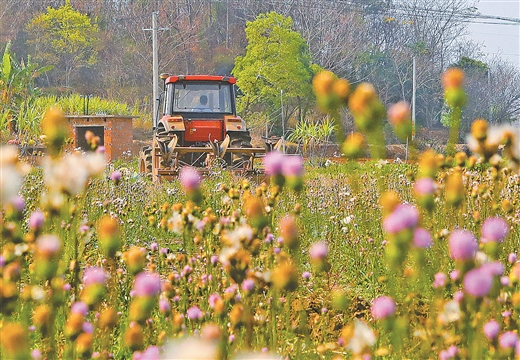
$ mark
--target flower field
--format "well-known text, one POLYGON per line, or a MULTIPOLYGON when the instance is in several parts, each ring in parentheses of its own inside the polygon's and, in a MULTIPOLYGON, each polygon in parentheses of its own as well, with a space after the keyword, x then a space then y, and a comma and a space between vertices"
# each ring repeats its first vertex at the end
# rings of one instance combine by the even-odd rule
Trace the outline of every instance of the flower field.
MULTIPOLYGON (((48 153, 40 166, 31 166, 19 158, 15 147, 1 147, 1 214, 0 297, 0 358, 5 359, 344 359, 520 359, 519 321, 520 309, 520 262, 516 262, 520 244, 520 137, 518 129, 489 127, 483 119, 474 122, 469 144, 474 154, 440 155, 431 150, 418 153, 416 164, 393 164, 382 160, 378 126, 372 122, 381 111, 368 86, 344 97, 345 84, 331 77, 315 84, 318 99, 334 119, 338 104, 348 103, 361 131, 341 140, 343 152, 352 159, 362 154, 365 140, 375 160, 362 164, 352 161, 323 168, 306 167, 300 157, 271 152, 264 159, 266 179, 245 179, 216 168, 203 178, 192 168, 184 168, 178 182, 155 184, 137 173, 135 162, 106 165, 95 139, 89 139, 94 151, 84 154, 63 154, 60 150, 67 137, 61 112, 51 109, 43 119, 42 130, 47 137, 48 153)), ((406 137, 411 128, 401 104, 388 115, 398 134, 406 137)))

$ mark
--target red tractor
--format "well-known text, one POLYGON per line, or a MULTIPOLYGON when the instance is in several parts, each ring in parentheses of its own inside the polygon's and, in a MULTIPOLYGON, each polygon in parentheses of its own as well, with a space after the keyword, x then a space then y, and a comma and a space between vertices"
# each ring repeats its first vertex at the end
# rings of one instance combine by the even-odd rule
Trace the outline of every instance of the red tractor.
POLYGON ((202 172, 215 165, 246 173, 257 173, 261 170, 253 168, 254 159, 265 152, 265 148, 253 148, 251 144, 251 136, 243 119, 236 114, 236 78, 227 76, 193 75, 172 76, 164 74, 159 77, 164 81, 163 91, 159 98, 159 111, 154 117, 154 133, 152 146, 143 146, 140 152, 139 167, 141 173, 151 174, 155 181, 174 179, 183 166, 194 166, 202 172))

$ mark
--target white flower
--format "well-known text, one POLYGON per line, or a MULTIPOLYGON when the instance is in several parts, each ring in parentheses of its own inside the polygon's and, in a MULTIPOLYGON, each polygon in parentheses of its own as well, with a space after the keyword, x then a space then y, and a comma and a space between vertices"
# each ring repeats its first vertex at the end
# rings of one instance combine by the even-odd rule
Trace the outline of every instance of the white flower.
POLYGON ((168 229, 173 232, 180 235, 183 231, 183 220, 181 214, 177 212, 175 212, 168 220, 168 229))
POLYGON ((460 319, 461 313, 459 304, 456 300, 452 300, 448 302, 447 302, 444 306, 443 312, 439 314, 438 319, 441 323, 445 324, 450 323, 456 321, 460 319))
POLYGON ((362 321, 357 320, 354 324, 354 329, 353 334, 351 338, 346 347, 347 349, 352 351, 355 354, 359 354, 367 348, 374 345, 376 341, 376 337, 372 329, 362 321))
POLYGON ((212 360, 218 358, 218 342, 210 341, 205 341, 197 337, 189 337, 171 341, 166 344, 163 352, 160 358, 163 359, 179 359, 202 360, 212 360))
POLYGON ((12 146, 4 146, 0 148, 0 203, 4 203, 10 200, 18 194, 23 181, 23 176, 31 170, 29 165, 18 160, 18 151, 16 147, 12 146))

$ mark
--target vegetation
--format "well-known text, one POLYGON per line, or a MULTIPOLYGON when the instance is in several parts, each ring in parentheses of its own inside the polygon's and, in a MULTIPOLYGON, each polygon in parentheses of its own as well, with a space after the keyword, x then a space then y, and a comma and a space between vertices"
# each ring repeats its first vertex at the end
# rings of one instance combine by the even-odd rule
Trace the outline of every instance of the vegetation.
MULTIPOLYGON (((151 28, 151 11, 158 11, 159 66, 160 72, 177 73, 210 73, 229 74, 235 65, 235 58, 247 56, 248 37, 245 25, 274 12, 285 19, 292 19, 291 33, 299 34, 311 63, 349 79, 354 86, 362 82, 371 82, 377 89, 384 106, 400 101, 412 102, 412 62, 415 57, 417 86, 416 99, 416 118, 418 127, 438 128, 444 112, 443 91, 439 78, 446 68, 457 64, 464 58, 482 62, 489 68, 489 77, 475 76, 468 71, 465 85, 471 100, 464 109, 461 126, 461 140, 465 136, 473 119, 482 115, 494 124, 507 122, 519 116, 518 69, 498 59, 481 56, 480 47, 464 38, 467 25, 480 17, 472 9, 473 1, 461 0, 384 0, 343 2, 319 0, 281 2, 195 0, 191 1, 100 1, 75 0, 67 1, 45 0, 33 2, 13 0, 0 1, 0 47, 11 41, 19 62, 31 55, 41 66, 54 65, 54 70, 37 79, 36 86, 48 90, 90 94, 128 104, 139 104, 141 114, 149 114, 151 109, 152 57, 151 32, 142 30, 151 28), (59 62, 38 56, 56 54, 64 61, 70 55, 52 50, 50 41, 41 40, 39 44, 26 42, 36 40, 27 25, 41 16, 49 20, 70 21, 70 36, 78 23, 86 29, 85 38, 77 37, 79 62, 59 62), (58 12, 68 14, 72 17, 57 17, 58 12), (63 89, 67 73, 69 88, 63 89), (100 42, 89 43, 94 38, 100 42)), ((262 84, 258 90, 271 91, 265 103, 258 104, 263 114, 253 114, 252 118, 267 119, 271 125, 281 123, 280 88, 287 94, 284 118, 288 128, 294 129, 299 121, 315 123, 322 120, 321 115, 313 111, 302 113, 293 109, 312 108, 312 102, 298 101, 291 94, 286 80, 267 73, 260 73, 274 85, 262 84)), ((345 113, 341 119, 347 132, 354 130, 353 118, 345 113)), ((43 29, 46 40, 69 36, 43 29)), ((265 126, 256 126, 256 135, 263 134, 265 126)), ((251 74, 250 81, 262 82, 258 79, 251 74)), ((300 86, 308 88, 308 83, 294 83, 300 86)), ((260 40, 259 34, 250 34, 260 40)), ((281 133, 274 127, 272 133, 281 133)), ((281 50, 297 50, 288 47, 281 50)))
MULTIPOLYGON (((519 246, 520 132, 508 127, 494 128, 480 118, 471 125, 471 157, 461 152, 448 157, 430 150, 421 153, 416 164, 390 164, 382 159, 359 163, 352 160, 364 155, 367 143, 374 159, 380 156, 381 102, 370 83, 359 85, 351 94, 347 80, 324 70, 312 80, 318 103, 334 120, 341 108, 348 107, 358 129, 340 144, 347 163, 320 168, 304 167, 303 158, 270 151, 262 161, 268 181, 241 178, 216 168, 203 179, 194 168, 183 167, 178 181, 168 184, 154 184, 137 172, 135 163, 116 162, 107 169, 93 133, 85 135, 92 151, 85 154, 62 154, 68 130, 63 113, 54 107, 46 112, 41 125, 49 153, 34 170, 20 160, 15 147, 2 147, 0 161, 1 185, 0 326, 0 358, 112 358, 123 359, 169 358, 248 359, 258 357, 312 359, 340 359, 464 358, 513 359, 520 350, 517 319, 520 278, 519 246)), ((388 108, 388 117, 398 137, 408 137, 412 131, 409 109, 403 102, 388 108)), ((443 76, 447 104, 453 107, 461 105, 463 72, 452 69, 443 76)))

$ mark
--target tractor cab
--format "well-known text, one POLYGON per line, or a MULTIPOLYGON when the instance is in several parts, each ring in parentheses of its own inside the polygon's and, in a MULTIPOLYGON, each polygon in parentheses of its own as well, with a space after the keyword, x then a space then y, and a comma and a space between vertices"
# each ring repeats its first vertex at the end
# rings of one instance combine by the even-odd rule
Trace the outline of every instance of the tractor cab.
POLYGON ((187 75, 189 76, 169 76, 165 78, 162 108, 162 116, 169 116, 178 115, 186 117, 190 117, 195 113, 204 118, 221 118, 225 115, 231 115, 236 116, 235 92, 234 85, 236 81, 234 78, 223 76, 187 75))

